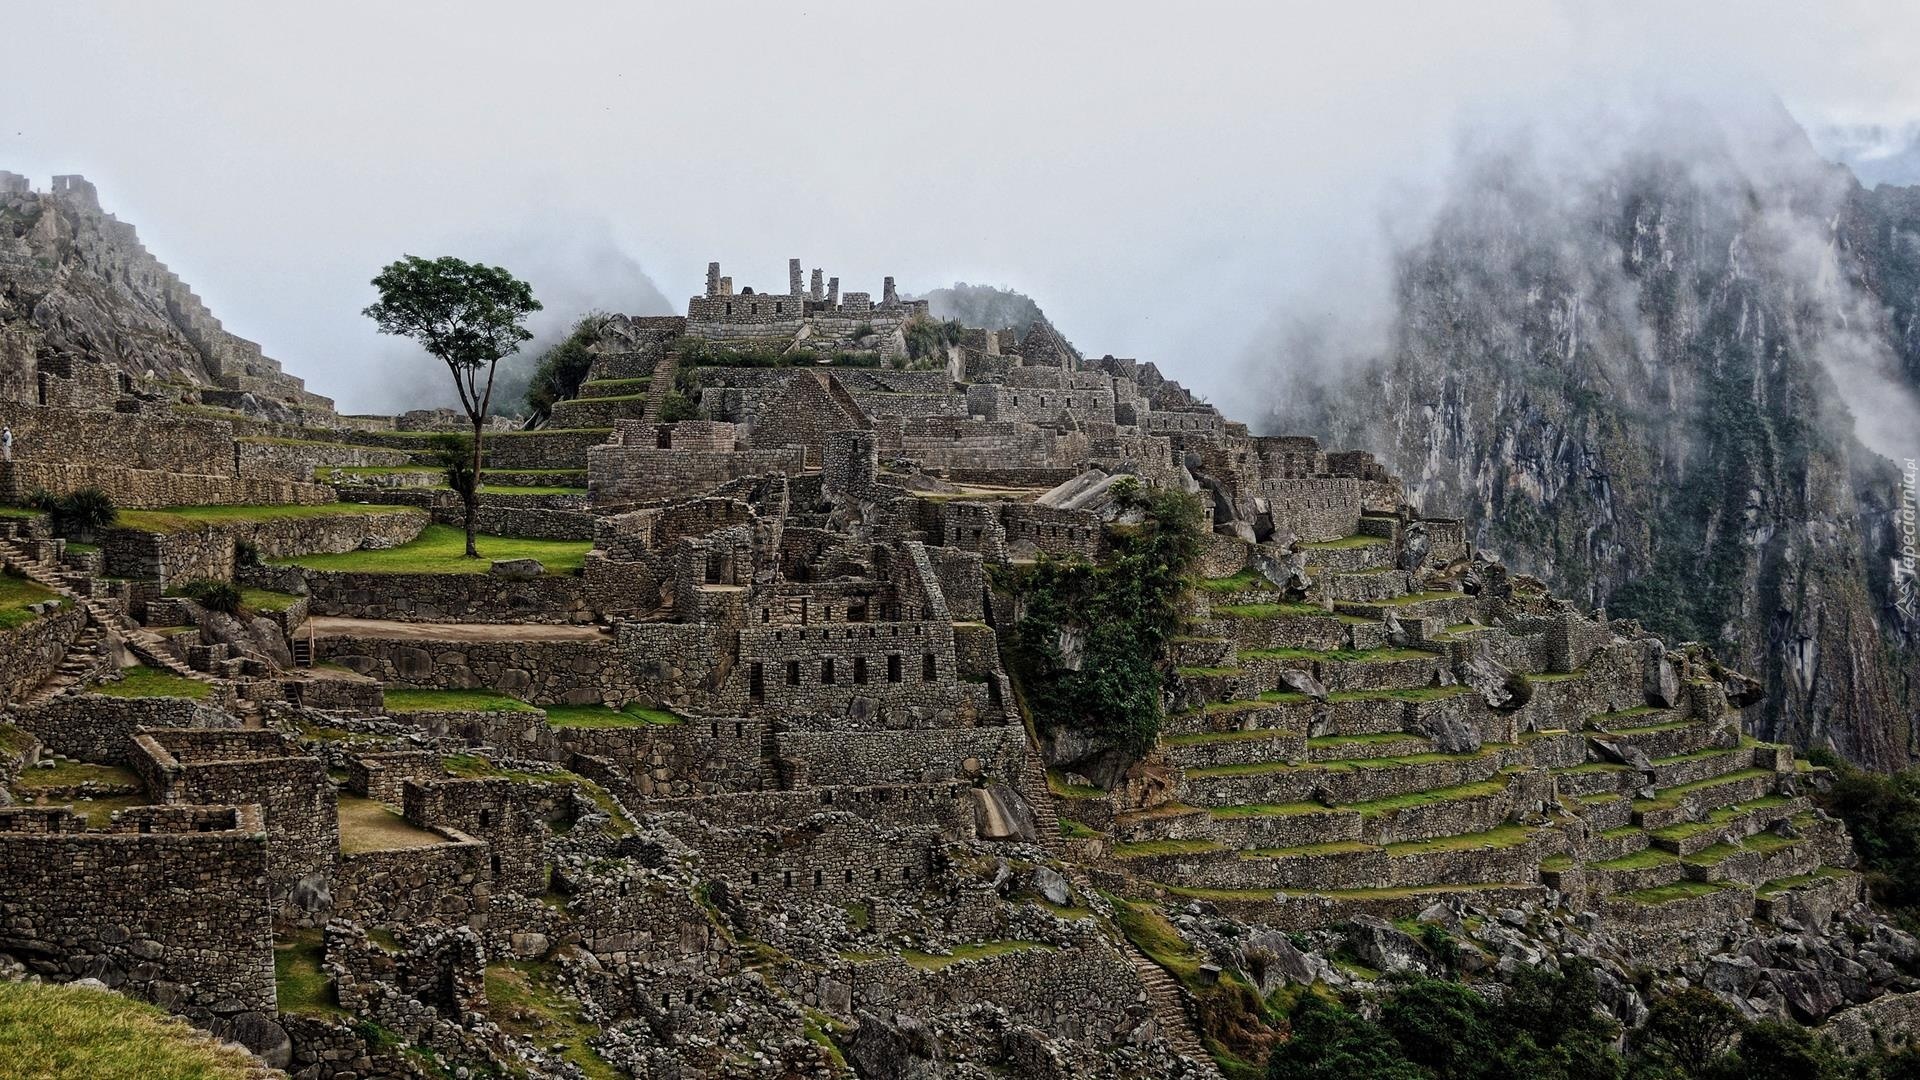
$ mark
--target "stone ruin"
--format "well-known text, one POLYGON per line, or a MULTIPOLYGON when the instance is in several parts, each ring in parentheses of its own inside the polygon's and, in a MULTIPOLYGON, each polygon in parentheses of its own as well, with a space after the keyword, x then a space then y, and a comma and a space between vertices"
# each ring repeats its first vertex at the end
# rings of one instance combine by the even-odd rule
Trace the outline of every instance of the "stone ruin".
MULTIPOLYGON (((0 493, 88 481, 140 505, 309 503, 315 512, 110 531, 95 550, 75 549, 33 514, 0 517, 5 562, 62 599, 0 638, 0 794, 0 956, 47 979, 92 978, 173 1009, 301 1077, 419 1074, 422 1060, 567 1077, 584 1068, 638 1076, 1218 1076, 1185 992, 1116 928, 1113 896, 1160 906, 1225 968, 1255 939, 1509 912, 1579 928, 1637 967, 1664 971, 1698 958, 1702 939, 1761 924, 1815 933, 1866 919, 1848 836, 1808 800, 1823 771, 1742 731, 1752 687, 1697 648, 1670 649, 1632 624, 1575 608, 1484 557, 1456 521, 1425 516, 1368 454, 1250 433, 1145 362, 1080 356, 1050 327, 968 330, 935 370, 908 370, 902 329, 928 312, 886 286, 878 303, 792 261, 785 293, 736 292, 715 263, 684 318, 615 318, 586 384, 546 428, 491 439, 482 532, 574 546, 577 573, 499 562, 489 574, 336 569, 319 556, 400 548, 457 512, 435 493, 416 419, 254 415, 115 377, 0 406, 23 440, 0 493), (1122 478, 1194 494, 1211 526, 1167 673, 1161 737, 1146 758, 1114 765, 1025 724, 1000 648, 1018 612, 997 571, 1039 560, 1105 555, 1122 478), (287 597, 282 607, 222 617, 170 588, 203 577, 287 597), (727 363, 728 354, 853 344, 856 328, 881 365, 727 363), (172 689, 143 697, 115 690, 131 660, 172 689), (697 401, 698 420, 661 421, 669 391, 697 401), (1237 946, 1212 932, 1224 919, 1248 929, 1237 946)), ((1891 962, 1838 991, 1815 990, 1769 953, 1740 988, 1745 1007, 1813 1021, 1914 983, 1891 962)), ((35 196, 1 174, 0 195, 98 214, 88 187, 35 196)), ((1304 981, 1355 978, 1301 960, 1304 981)))

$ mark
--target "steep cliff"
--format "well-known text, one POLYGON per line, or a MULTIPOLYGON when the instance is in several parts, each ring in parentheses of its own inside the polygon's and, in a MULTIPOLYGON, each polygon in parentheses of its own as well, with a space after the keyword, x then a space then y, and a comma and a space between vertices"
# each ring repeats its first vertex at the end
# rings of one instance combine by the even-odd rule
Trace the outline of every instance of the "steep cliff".
POLYGON ((1338 334, 1286 333, 1258 372, 1275 397, 1265 427, 1371 448, 1407 479, 1416 503, 1464 517, 1475 541, 1566 595, 1641 621, 1664 636, 1710 641, 1739 666, 1766 677, 1768 699, 1750 714, 1765 737, 1832 747, 1883 768, 1912 760, 1920 692, 1920 624, 1899 610, 1894 521, 1902 500, 1896 459, 1920 455, 1920 420, 1912 393, 1920 367, 1920 190, 1862 190, 1843 169, 1823 164, 1786 117, 1756 135, 1700 121, 1619 140, 1620 152, 1572 165, 1510 148, 1473 159, 1418 240, 1399 252, 1380 348, 1356 353, 1338 334))
POLYGON ((288 375, 254 343, 228 333, 193 291, 142 245, 133 227, 102 211, 93 185, 78 177, 58 177, 51 192, 33 193, 24 177, 0 171, 0 401, 45 404, 111 405, 105 391, 120 377, 149 383, 149 388, 212 392, 205 402, 278 415, 291 405, 326 411, 332 403, 305 390, 300 379, 288 375), (42 372, 100 392, 92 400, 47 400, 42 372))

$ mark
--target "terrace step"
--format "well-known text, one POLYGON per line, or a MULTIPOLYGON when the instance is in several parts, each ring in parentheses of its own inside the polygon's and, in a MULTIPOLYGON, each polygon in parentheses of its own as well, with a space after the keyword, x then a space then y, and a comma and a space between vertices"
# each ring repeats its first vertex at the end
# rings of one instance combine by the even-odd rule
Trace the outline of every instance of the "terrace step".
POLYGON ((1400 758, 1354 759, 1297 765, 1281 764, 1233 766, 1185 771, 1179 786, 1182 800, 1196 806, 1277 805, 1322 801, 1334 805, 1360 803, 1489 780, 1517 762, 1522 753, 1517 747, 1490 744, 1473 754, 1425 754, 1400 758))
POLYGON ((1172 736, 1161 740, 1168 763, 1183 768, 1214 767, 1265 762, 1298 762, 1308 755, 1308 740, 1298 731, 1259 728, 1250 730, 1172 736))
POLYGON ((1669 826, 1698 820, 1714 810, 1760 799, 1774 792, 1779 776, 1769 770, 1749 769, 1656 792, 1655 799, 1634 801, 1635 823, 1650 829, 1661 829, 1669 826))
POLYGON ((1394 599, 1409 592, 1410 576, 1403 571, 1389 568, 1349 573, 1335 573, 1323 581, 1325 595, 1337 603, 1375 603, 1394 599))

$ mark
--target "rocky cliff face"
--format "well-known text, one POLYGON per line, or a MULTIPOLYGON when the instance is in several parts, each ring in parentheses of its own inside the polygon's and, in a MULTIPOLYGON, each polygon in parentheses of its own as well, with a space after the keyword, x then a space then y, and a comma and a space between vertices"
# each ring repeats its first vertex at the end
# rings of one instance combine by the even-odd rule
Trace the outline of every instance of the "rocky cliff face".
POLYGON ((229 397, 217 403, 233 406, 293 405, 324 409, 331 403, 304 390, 300 380, 286 375, 256 344, 228 333, 194 293, 141 244, 132 226, 101 210, 93 186, 80 177, 58 177, 53 191, 36 194, 18 174, 0 172, 0 400, 27 403, 90 404, 83 401, 43 402, 42 372, 73 380, 76 366, 101 374, 186 389, 205 388, 229 397))
POLYGON ((1696 125, 1678 139, 1642 139, 1608 161, 1570 171, 1510 152, 1475 161, 1420 240, 1399 255, 1382 349, 1343 354, 1334 335, 1296 335, 1262 362, 1260 380, 1275 393, 1266 428, 1371 448, 1408 481, 1416 504, 1466 518, 1470 536, 1511 564, 1548 580, 1557 592, 1641 621, 1664 636, 1713 642, 1730 661, 1766 678, 1767 701, 1751 713, 1764 737, 1833 747, 1856 760, 1888 768, 1914 759, 1920 692, 1920 623, 1899 609, 1895 520, 1903 498, 1896 459, 1920 455, 1920 419, 1912 393, 1920 372, 1920 189, 1862 190, 1844 170, 1822 164, 1786 118, 1759 139, 1696 125))

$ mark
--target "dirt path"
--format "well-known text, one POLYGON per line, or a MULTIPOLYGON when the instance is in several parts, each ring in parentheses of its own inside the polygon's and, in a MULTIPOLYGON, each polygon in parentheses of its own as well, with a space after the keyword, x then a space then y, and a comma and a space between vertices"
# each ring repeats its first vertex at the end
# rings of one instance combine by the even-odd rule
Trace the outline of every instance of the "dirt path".
POLYGON ((406 622, 337 617, 311 617, 305 625, 318 637, 358 637, 444 641, 498 642, 505 641, 564 641, 597 642, 613 640, 611 632, 604 627, 588 626, 528 624, 483 624, 406 622))

